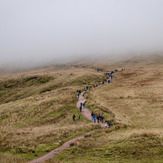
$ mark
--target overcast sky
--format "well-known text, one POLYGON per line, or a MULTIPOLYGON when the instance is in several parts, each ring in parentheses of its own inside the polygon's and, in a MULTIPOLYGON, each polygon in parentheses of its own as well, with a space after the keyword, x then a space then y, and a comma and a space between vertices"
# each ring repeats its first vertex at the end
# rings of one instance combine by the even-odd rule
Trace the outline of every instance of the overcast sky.
POLYGON ((113 55, 117 54, 121 56, 127 53, 132 55, 133 53, 163 51, 163 0, 0 0, 0 65, 11 63, 36 63, 55 60, 59 58, 75 58, 76 56, 109 55, 113 55))

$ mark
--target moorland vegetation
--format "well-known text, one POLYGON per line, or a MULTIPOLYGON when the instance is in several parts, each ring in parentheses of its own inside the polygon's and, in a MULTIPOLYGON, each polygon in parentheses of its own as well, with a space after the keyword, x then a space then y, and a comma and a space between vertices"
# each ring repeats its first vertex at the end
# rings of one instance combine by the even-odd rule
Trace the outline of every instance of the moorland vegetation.
POLYGON ((81 140, 78 140, 68 148, 62 151, 53 158, 45 162, 55 162, 106 162, 110 161, 127 162, 163 162, 163 116, 162 112, 163 104, 163 60, 162 56, 156 57, 136 59, 113 63, 102 63, 92 66, 88 64, 75 66, 53 67, 44 69, 8 74, 1 74, 0 85, 0 153, 0 162, 25 162, 33 159, 51 151, 70 139, 87 132, 92 131, 94 132, 90 135, 81 140), (100 125, 93 123, 82 116, 80 120, 72 121, 72 115, 80 113, 76 106, 77 99, 75 90, 79 89, 83 90, 86 85, 91 89, 84 95, 87 100, 86 107, 91 111, 103 114, 106 120, 112 120, 112 126, 106 129, 100 127, 100 125), (119 69, 114 75, 111 83, 100 84, 106 77, 104 73, 115 69, 119 69), (97 83, 98 87, 94 89, 92 85, 97 83), (99 67, 104 70, 100 72, 96 70, 99 67), (125 71, 120 70, 125 67, 125 71))

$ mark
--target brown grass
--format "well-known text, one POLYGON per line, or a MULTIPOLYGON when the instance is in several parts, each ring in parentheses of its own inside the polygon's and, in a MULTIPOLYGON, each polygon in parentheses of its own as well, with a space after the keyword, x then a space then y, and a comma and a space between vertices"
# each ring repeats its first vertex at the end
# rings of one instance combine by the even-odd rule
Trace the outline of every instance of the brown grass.
POLYGON ((81 119, 74 122, 72 120, 72 115, 75 113, 78 119, 77 113, 78 115, 79 111, 75 105, 77 101, 76 94, 76 89, 83 89, 85 85, 91 85, 95 82, 100 81, 100 79, 103 75, 103 73, 98 73, 94 70, 88 69, 74 68, 61 68, 57 70, 50 68, 45 70, 33 71, 24 73, 8 74, 2 75, 1 80, 2 84, 6 82, 10 83, 15 84, 8 88, 1 89, 0 93, 6 95, 1 98, 0 113, 0 142, 1 152, 5 152, 23 157, 27 159, 31 159, 47 152, 60 145, 56 143, 60 140, 63 142, 71 138, 88 131, 100 127, 93 124, 88 124, 91 123, 82 116, 81 119), (26 84, 23 85, 22 81, 26 81, 25 79, 29 78, 33 78, 33 76, 46 77, 50 76, 50 80, 48 82, 42 83, 34 81, 34 83, 26 84), (22 85, 19 87, 19 83, 22 85), (45 145, 45 148, 41 147, 45 145), (42 145, 40 148, 40 143, 42 145))
POLYGON ((25 160, 24 160, 20 158, 9 155, 5 154, 5 155, 0 154, 0 159, 1 163, 25 163, 25 160))
POLYGON ((110 111, 114 113, 117 121, 121 123, 127 124, 136 128, 162 128, 163 126, 162 120, 163 118, 162 110, 163 106, 163 82, 162 84, 163 76, 163 69, 159 64, 157 68, 155 64, 155 66, 150 68, 150 69, 145 67, 139 70, 128 70, 115 74, 114 79, 110 85, 106 85, 95 90, 90 92, 88 96, 89 98, 88 103, 101 104, 101 108, 105 107, 110 111))
MULTIPOLYGON (((88 131, 96 129, 99 127, 91 123, 83 117, 74 123, 72 120, 72 116, 73 112, 77 115, 79 112, 75 106, 76 100, 76 89, 83 89, 85 85, 91 85, 95 83, 99 83, 103 78, 104 72, 100 73, 96 71, 97 65, 82 65, 75 68, 70 66, 68 67, 50 68, 39 70, 20 73, 6 74, 1 75, 0 82, 23 79, 33 76, 50 76, 51 78, 48 82, 44 83, 31 84, 25 87, 9 88, 0 91, 1 95, 5 96, 1 98, 0 111, 0 146, 2 154, 1 153, 0 163, 4 160, 12 160, 17 159, 10 156, 3 155, 5 153, 13 154, 16 156, 22 157, 28 160, 41 155, 59 146, 64 142, 76 136, 88 131)), ((72 145, 72 149, 84 148, 86 150, 92 147, 91 151, 92 156, 94 155, 92 151, 98 155, 99 149, 112 142, 116 147, 117 142, 127 139, 128 141, 138 139, 139 143, 142 137, 159 137, 161 140, 163 136, 163 116, 162 112, 163 104, 163 67, 160 60, 159 61, 143 60, 140 62, 131 61, 115 63, 111 65, 106 64, 100 64, 97 66, 107 71, 110 71, 116 69, 126 68, 126 70, 122 72, 120 71, 114 74, 111 84, 106 84, 95 89, 91 89, 86 95, 87 101, 87 105, 91 110, 104 115, 106 120, 110 119, 118 125, 105 130, 100 128, 94 135, 87 137, 82 141, 77 142, 72 145)), ((72 157, 74 150, 70 149, 70 153, 66 154, 67 156, 72 157)), ((57 162, 63 162, 60 158, 57 162)), ((71 161, 76 161, 73 157, 71 161)), ((82 159, 84 163, 86 160, 82 159)))

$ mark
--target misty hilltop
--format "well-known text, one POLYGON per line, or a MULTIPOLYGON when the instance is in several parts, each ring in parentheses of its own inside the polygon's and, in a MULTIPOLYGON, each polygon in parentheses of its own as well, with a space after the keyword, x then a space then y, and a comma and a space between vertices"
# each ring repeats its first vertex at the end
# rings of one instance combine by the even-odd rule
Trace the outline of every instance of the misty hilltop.
POLYGON ((77 0, 61 1, 52 1, 34 0, 22 1, 18 0, 14 1, 8 0, 0 0, 0 18, 1 22, 0 31, 0 58, 1 56, 0 67, 10 67, 15 66, 30 67, 42 65, 53 62, 63 62, 70 61, 82 58, 96 58, 96 56, 105 56, 123 58, 125 55, 132 56, 143 54, 157 54, 163 52, 163 12, 162 8, 163 4, 163 0, 139 0, 132 2, 129 0, 122 1, 106 0, 101 1, 99 0, 85 0, 81 1, 77 0))

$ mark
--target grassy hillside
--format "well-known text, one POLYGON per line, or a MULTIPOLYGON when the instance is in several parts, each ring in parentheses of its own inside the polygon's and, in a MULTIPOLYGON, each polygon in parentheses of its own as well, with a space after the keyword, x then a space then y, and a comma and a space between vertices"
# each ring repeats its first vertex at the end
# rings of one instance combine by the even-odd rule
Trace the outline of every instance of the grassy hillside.
POLYGON ((12 155, 23 157, 21 158, 30 159, 39 156, 49 151, 62 144, 66 141, 76 136, 88 131, 99 127, 91 123, 83 117, 75 122, 72 121, 72 115, 75 114, 77 115, 79 112, 75 105, 77 101, 76 94, 76 89, 83 89, 85 85, 91 85, 95 82, 100 82, 102 77, 103 77, 103 73, 98 73, 92 69, 88 69, 74 68, 62 68, 58 69, 50 68, 51 69, 41 70, 36 72, 34 71, 23 73, 19 73, 2 75, 0 83, 0 92, 1 96, 0 105, 0 141, 1 153, 14 154, 12 155))
POLYGON ((34 158, 44 154, 59 146, 68 140, 76 136, 94 129, 94 133, 73 144, 68 149, 64 150, 55 157, 47 162, 106 162, 110 161, 127 162, 163 162, 163 116, 162 112, 163 104, 163 63, 162 57, 151 57, 149 58, 138 58, 121 62, 109 63, 88 64, 74 65, 66 67, 60 67, 17 73, 1 75, 0 84, 0 150, 1 148, 0 162, 23 162, 34 158), (95 112, 103 114, 106 120, 111 120, 113 124, 111 128, 103 129, 82 117, 73 123, 72 116, 75 112, 76 116, 80 111, 74 106, 77 101, 76 94, 76 89, 83 89, 85 85, 91 86, 95 83, 100 83, 104 78, 104 72, 114 70, 115 69, 120 70, 114 74, 111 84, 100 85, 97 89, 92 89, 84 95, 87 99, 86 107, 95 112), (96 68, 103 68, 103 72, 97 72, 96 68), (127 69, 121 72, 122 67, 127 69))
POLYGON ((134 60, 126 62, 119 62, 116 67, 114 63, 107 67, 109 71, 114 68, 126 68, 126 71, 120 71, 114 74, 112 82, 99 87, 88 92, 85 96, 87 99, 86 107, 95 112, 103 114, 105 116, 105 120, 112 120, 114 125, 108 129, 101 129, 97 131, 89 137, 86 137, 82 140, 78 141, 69 148, 63 151, 53 159, 47 161, 47 163, 55 161, 62 162, 109 162, 107 161, 116 162, 162 162, 163 160, 163 110, 163 63, 160 57, 159 61, 155 58, 147 58, 149 59, 134 60))

